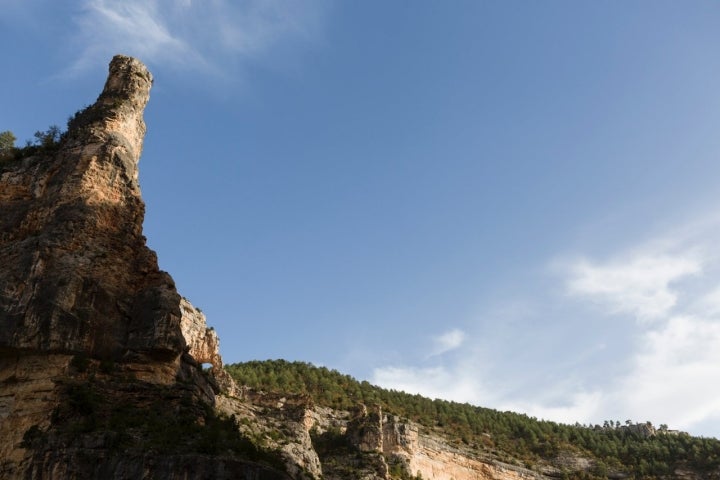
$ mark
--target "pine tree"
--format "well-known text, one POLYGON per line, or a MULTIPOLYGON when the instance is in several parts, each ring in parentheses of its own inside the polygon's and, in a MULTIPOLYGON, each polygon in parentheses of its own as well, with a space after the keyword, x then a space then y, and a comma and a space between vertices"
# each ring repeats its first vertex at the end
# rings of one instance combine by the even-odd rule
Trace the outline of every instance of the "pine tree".
POLYGON ((0 133, 0 154, 6 154, 11 152, 14 148, 16 138, 14 134, 10 131, 4 131, 0 133))

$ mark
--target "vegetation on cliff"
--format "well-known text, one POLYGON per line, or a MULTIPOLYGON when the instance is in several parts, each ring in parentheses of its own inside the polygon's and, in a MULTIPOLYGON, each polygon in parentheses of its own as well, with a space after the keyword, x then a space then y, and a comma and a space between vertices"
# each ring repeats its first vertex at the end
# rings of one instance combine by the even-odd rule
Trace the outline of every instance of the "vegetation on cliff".
POLYGON ((118 104, 109 105, 89 105, 77 111, 67 119, 67 127, 64 131, 57 125, 50 125, 47 130, 34 132, 32 140, 26 140, 24 147, 16 147, 15 143, 17 139, 13 132, 8 130, 0 132, 0 164, 34 155, 47 155, 57 151, 61 143, 67 136, 68 132, 81 129, 91 123, 105 118, 110 110, 118 104))
POLYGON ((46 155, 51 154, 57 151, 65 134, 57 125, 52 125, 45 131, 36 131, 33 136, 34 140, 27 140, 24 147, 15 147, 16 136, 10 131, 0 132, 0 166, 11 161, 35 155, 46 155))
POLYGON ((624 425, 614 421, 606 421, 604 425, 567 425, 536 419, 523 414, 507 412, 442 400, 432 400, 421 396, 381 388, 329 369, 306 363, 276 360, 272 361, 257 361, 227 365, 226 369, 238 383, 258 390, 306 396, 308 402, 337 409, 351 409, 359 403, 380 405, 384 411, 410 419, 457 442, 486 453, 490 453, 502 460, 520 459, 528 467, 557 458, 565 451, 585 456, 592 460, 592 468, 585 474, 591 478, 606 478, 610 472, 626 472, 637 478, 672 475, 675 470, 684 467, 703 472, 720 468, 720 440, 695 437, 683 433, 669 432, 665 427, 651 434, 643 433, 641 429, 632 428, 629 421, 624 425))
POLYGON ((10 131, 4 131, 0 133, 0 156, 4 156, 10 154, 14 148, 16 138, 14 134, 10 131))

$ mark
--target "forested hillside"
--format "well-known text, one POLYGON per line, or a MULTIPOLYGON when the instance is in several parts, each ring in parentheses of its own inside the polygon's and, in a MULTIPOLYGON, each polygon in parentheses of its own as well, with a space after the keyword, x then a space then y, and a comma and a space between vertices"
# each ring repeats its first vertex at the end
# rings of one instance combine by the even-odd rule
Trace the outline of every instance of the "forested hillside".
POLYGON ((361 404, 380 405, 384 411, 415 421, 427 429, 438 431, 458 444, 463 444, 494 455, 501 460, 520 459, 528 468, 545 460, 555 458, 563 452, 579 453, 595 460, 590 476, 602 478, 613 472, 628 472, 637 477, 670 475, 678 468, 688 467, 698 471, 709 471, 720 466, 720 443, 717 439, 694 437, 684 433, 668 430, 666 426, 656 429, 647 423, 637 424, 631 422, 605 421, 603 425, 567 425, 536 419, 523 414, 508 412, 442 400, 432 400, 421 396, 381 388, 329 369, 306 363, 275 360, 250 362, 228 365, 226 369, 238 383, 258 390, 304 396, 316 405, 346 410, 361 404))

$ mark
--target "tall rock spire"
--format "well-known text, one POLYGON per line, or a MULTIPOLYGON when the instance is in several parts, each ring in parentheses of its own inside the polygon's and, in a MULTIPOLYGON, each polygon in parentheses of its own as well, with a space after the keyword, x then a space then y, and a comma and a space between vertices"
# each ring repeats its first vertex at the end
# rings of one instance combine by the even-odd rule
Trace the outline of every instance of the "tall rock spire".
POLYGON ((84 352, 97 357, 125 358, 149 354, 174 358, 181 354, 185 346, 180 327, 180 298, 169 275, 159 270, 155 254, 146 245, 142 230, 144 207, 138 184, 138 165, 145 132, 143 113, 152 83, 152 76, 140 61, 126 56, 117 56, 112 59, 104 89, 94 104, 79 112, 69 122, 69 129, 56 152, 24 159, 0 171, 0 195, 0 262, 5 266, 0 271, 0 347, 29 351, 84 352))
POLYGON ((186 478, 191 471, 197 478, 286 480, 290 477, 270 466, 249 462, 236 423, 220 419, 212 409, 220 390, 237 393, 238 389, 222 366, 216 332, 207 328, 204 315, 178 294, 171 276, 159 270, 155 253, 148 248, 142 230, 144 207, 138 183, 138 167, 145 131, 143 116, 153 78, 141 61, 118 55, 111 61, 107 82, 96 102, 73 116, 59 144, 24 151, 26 156, 0 165, 0 478, 186 478), (204 455, 221 432, 233 445, 238 456, 218 458, 204 455), (168 427, 177 434, 177 445, 171 449, 157 433, 168 427), (212 370, 203 372, 202 363, 212 363, 212 370))
POLYGON ((124 166, 131 178, 137 182, 137 164, 141 154, 146 128, 143 117, 143 113, 149 99, 149 94, 154 79, 144 64, 135 58, 117 55, 112 60, 109 66, 109 74, 103 90, 95 104, 77 113, 69 123, 69 145, 81 145, 86 148, 94 144, 102 144, 111 147, 114 154, 127 162, 124 166))

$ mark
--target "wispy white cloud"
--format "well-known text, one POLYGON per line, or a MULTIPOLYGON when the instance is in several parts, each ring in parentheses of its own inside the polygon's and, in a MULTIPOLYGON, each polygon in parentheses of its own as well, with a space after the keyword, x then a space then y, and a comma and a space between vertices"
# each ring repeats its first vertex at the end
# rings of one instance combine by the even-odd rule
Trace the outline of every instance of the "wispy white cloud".
POLYGON ((286 0, 244 0, 240 1, 218 0, 195 1, 191 0, 128 0, 121 2, 106 0, 85 0, 74 18, 75 28, 69 35, 76 57, 66 73, 72 75, 82 72, 94 65, 103 64, 114 54, 123 53, 139 57, 146 63, 200 71, 204 73, 223 74, 242 66, 244 62, 265 54, 279 45, 312 40, 320 28, 324 10, 323 4, 317 0, 303 3, 286 0))
POLYGON ((463 343, 466 337, 466 333, 459 329, 453 329, 433 338, 434 348, 430 356, 437 356, 459 348, 463 343))
POLYGON ((632 418, 643 420, 652 418, 663 419, 665 423, 681 426, 688 429, 697 428, 704 419, 720 413, 720 386, 717 381, 720 376, 720 325, 717 318, 701 318, 690 316, 673 316, 662 327, 648 331, 642 337, 642 343, 633 360, 632 368, 619 384, 615 397, 632 418))
POLYGON ((598 413, 602 411, 605 403, 604 393, 599 390, 586 391, 582 390, 568 390, 561 392, 565 397, 565 401, 561 402, 551 401, 538 401, 529 396, 521 399, 505 401, 500 408, 505 411, 511 411, 522 412, 540 419, 549 419, 569 424, 580 423, 589 423, 598 418, 598 413))
MULTIPOLYGON (((720 417, 720 319, 720 258, 713 250, 720 240, 717 217, 707 216, 701 220, 678 225, 667 234, 645 239, 621 251, 611 252, 604 261, 588 255, 561 262, 559 285, 550 282, 538 291, 546 302, 533 302, 539 309, 528 322, 516 319, 515 335, 502 334, 503 348, 492 348, 493 363, 482 362, 477 356, 479 346, 497 344, 498 338, 486 338, 488 330, 467 331, 461 336, 448 332, 434 339, 439 352, 442 345, 453 346, 454 356, 426 357, 424 365, 381 366, 374 371, 373 381, 386 387, 508 410, 520 411, 536 417, 569 423, 601 423, 608 419, 661 423, 702 435, 720 435, 720 417), (520 329, 540 317, 546 324, 535 325, 536 332, 550 329, 551 335, 538 335, 536 344, 523 342, 520 329), (512 365, 521 354, 530 360, 512 365), (614 368, 597 367, 604 363, 614 363, 614 368), (553 291, 564 291, 563 295, 552 295, 553 291), (624 344, 619 350, 612 341, 624 344), (556 312, 563 312, 565 316, 558 319, 556 312)), ((558 262, 553 262, 553 272, 557 273, 558 262)))
POLYGON ((461 402, 467 402, 477 404, 484 404, 493 403, 494 399, 489 395, 490 391, 484 387, 475 369, 463 367, 456 364, 449 368, 442 366, 423 367, 405 366, 392 366, 377 368, 373 371, 371 382, 380 386, 410 393, 420 393, 431 398, 439 398, 461 402))
MULTIPOLYGON (((702 218, 677 227, 671 232, 646 241, 606 262, 582 259, 568 265, 566 287, 577 298, 591 300, 609 315, 631 315, 639 321, 633 349, 627 360, 627 370, 605 387, 593 417, 614 418, 626 417, 641 421, 657 420, 680 428, 704 432, 703 422, 720 415, 720 387, 715 380, 720 376, 720 355, 716 347, 720 342, 720 263, 715 248, 720 238, 717 215, 707 215, 702 218)), ((592 411, 585 399, 578 397, 578 410, 592 411)))
POLYGON ((585 259, 580 259, 569 266, 568 289, 572 294, 605 303, 612 313, 631 314, 642 320, 652 320, 667 314, 677 302, 677 293, 671 287, 672 283, 688 276, 700 273, 702 269, 701 261, 689 254, 679 255, 641 253, 637 255, 605 263, 592 262, 585 259))
POLYGON ((104 0, 89 0, 76 18, 77 31, 73 43, 80 46, 80 54, 70 68, 70 73, 76 73, 84 70, 101 59, 105 60, 117 53, 127 53, 144 59, 148 62, 166 61, 175 64, 182 63, 188 59, 196 61, 201 58, 189 43, 170 31, 170 27, 159 9, 160 2, 151 0, 147 1, 135 1, 115 2, 104 0))

